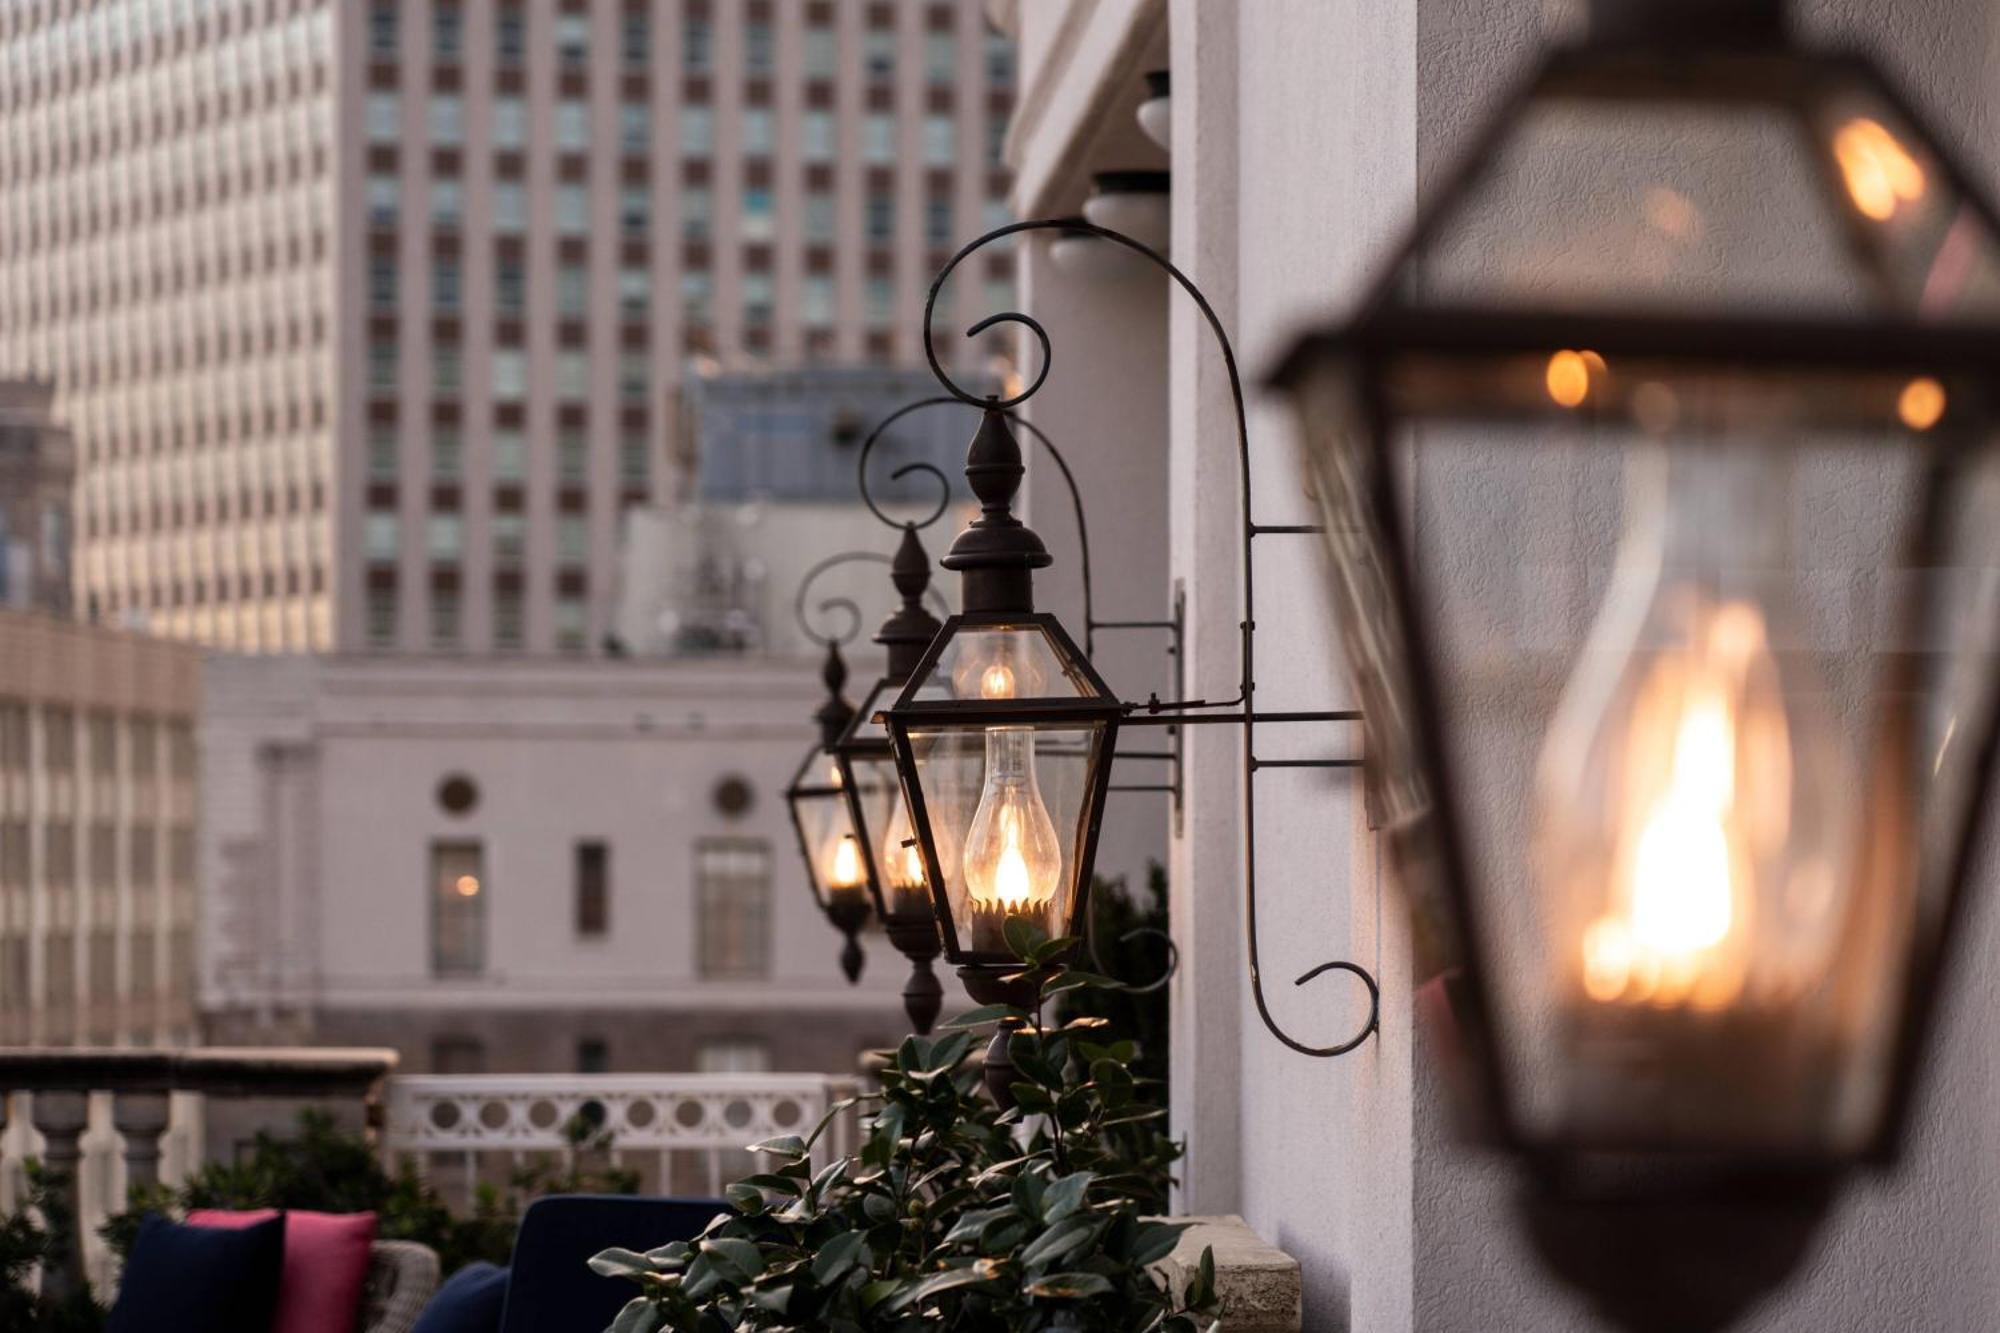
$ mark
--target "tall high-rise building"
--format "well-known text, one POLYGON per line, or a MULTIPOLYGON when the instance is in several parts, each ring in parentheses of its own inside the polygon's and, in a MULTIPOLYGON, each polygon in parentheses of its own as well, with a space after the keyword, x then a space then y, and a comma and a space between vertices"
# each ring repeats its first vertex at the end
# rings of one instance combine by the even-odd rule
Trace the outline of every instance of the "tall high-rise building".
POLYGON ((59 615, 68 613, 71 603, 70 539, 74 452, 69 432, 51 417, 52 387, 42 382, 0 380, 0 607, 35 609, 59 615))
MULTIPOLYGON (((1012 100, 1012 47, 986 29, 979 0, 13 0, 0 14, 0 373, 50 378, 78 448, 76 591, 79 611, 242 651, 596 652, 608 627, 620 511, 676 488, 678 384, 689 368, 917 362, 926 282, 957 241, 1001 216, 1006 182, 996 154, 1012 100)), ((969 312, 1012 282, 1004 253, 966 274, 953 296, 969 312)))

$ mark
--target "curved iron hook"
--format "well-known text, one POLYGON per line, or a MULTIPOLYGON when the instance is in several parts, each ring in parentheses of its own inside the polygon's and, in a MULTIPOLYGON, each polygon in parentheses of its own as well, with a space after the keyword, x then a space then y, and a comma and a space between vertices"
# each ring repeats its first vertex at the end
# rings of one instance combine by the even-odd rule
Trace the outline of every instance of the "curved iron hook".
MULTIPOLYGON (((1150 994, 1164 988, 1178 972, 1180 961, 1178 946, 1169 933, 1156 927, 1142 926, 1129 929, 1118 936, 1117 942, 1122 944, 1136 938, 1156 936, 1166 943, 1169 955, 1166 967, 1158 977, 1148 982, 1135 984, 1122 981, 1105 965, 1098 947, 1096 933, 1096 915, 1093 909, 1085 914, 1083 943, 1093 972, 1111 983, 1111 988, 1134 995, 1150 994)), ((1122 876, 1117 882, 1124 883, 1122 876)))
MULTIPOLYGON (((1164 254, 1126 234, 1077 218, 1021 220, 989 231, 961 247, 935 276, 926 300, 923 333, 925 356, 935 377, 954 398, 983 407, 1016 408, 1038 391, 1050 372, 1051 343, 1045 329, 1026 314, 1009 311, 984 319, 966 331, 969 338, 1000 322, 1018 323, 1032 330, 1041 346, 1042 364, 1033 382, 1021 393, 1005 400, 974 398, 952 381, 935 355, 931 319, 942 287, 959 263, 988 244, 1014 234, 1035 231, 1055 231, 1107 240, 1138 254, 1169 276, 1193 301, 1214 338, 1226 370, 1236 425, 1240 498, 1242 594, 1241 671, 1237 696, 1229 701, 1183 700, 1150 703, 1149 710, 1235 709, 1241 712, 1244 766, 1243 804, 1246 829, 1244 857, 1244 898, 1248 961, 1253 1000, 1261 1022, 1278 1042, 1299 1053, 1321 1059, 1344 1055, 1377 1029, 1373 1021, 1358 1041, 1329 1046, 1314 1046, 1295 1039, 1278 1024, 1269 1008, 1262 978, 1256 891, 1254 691, 1254 538, 1259 530, 1253 515, 1250 449, 1244 391, 1233 344, 1223 323, 1201 289, 1164 254)), ((1370 1020, 1379 1019, 1379 993, 1373 977, 1355 963, 1324 964, 1301 980, 1308 980, 1331 968, 1354 972, 1369 985, 1375 1004, 1370 1020)))
POLYGON ((813 582, 831 569, 844 564, 862 562, 889 564, 889 557, 876 552, 855 550, 835 554, 817 563, 802 577, 795 595, 794 611, 797 624, 809 640, 822 647, 831 647, 848 643, 858 636, 862 622, 862 612, 851 598, 837 597, 821 601, 818 608, 822 614, 837 609, 848 613, 850 624, 844 633, 824 635, 815 631, 806 614, 807 594, 813 582))
POLYGON ((864 504, 876 518, 891 528, 921 531, 943 518, 951 503, 951 485, 944 472, 928 462, 919 461, 906 464, 892 472, 892 481, 913 472, 924 472, 933 476, 940 485, 940 494, 935 509, 921 521, 906 521, 893 518, 882 509, 873 496, 868 483, 868 463, 871 452, 890 426, 902 418, 924 407, 958 401, 953 397, 940 396, 919 400, 902 406, 877 423, 862 445, 857 462, 858 487, 864 504))
POLYGON ((1347 1042, 1336 1047, 1326 1048, 1329 1054, 1343 1054, 1358 1047, 1379 1030, 1380 1004, 1380 990, 1376 979, 1364 968, 1357 964, 1344 960, 1324 963, 1306 972, 1295 981, 1295 986, 1303 986, 1328 971, 1346 971, 1357 977, 1365 987, 1370 1002, 1367 1021, 1357 1035, 1347 1042))
MULTIPOLYGON (((891 474, 893 480, 913 471, 929 472, 943 483, 943 499, 937 509, 920 523, 907 523, 891 518, 878 506, 868 490, 867 464, 870 451, 889 426, 920 409, 963 402, 985 409, 987 401, 960 396, 939 395, 906 404, 878 423, 863 443, 858 460, 859 485, 865 506, 888 527, 920 530, 936 522, 948 507, 950 490, 942 472, 926 461, 907 463, 891 474)), ((1028 432, 1044 448, 1060 472, 1070 498, 1078 534, 1085 636, 1085 657, 1094 656, 1094 601, 1087 520, 1077 481, 1064 456, 1047 434, 1030 420, 1002 408, 1010 422, 1028 432)))

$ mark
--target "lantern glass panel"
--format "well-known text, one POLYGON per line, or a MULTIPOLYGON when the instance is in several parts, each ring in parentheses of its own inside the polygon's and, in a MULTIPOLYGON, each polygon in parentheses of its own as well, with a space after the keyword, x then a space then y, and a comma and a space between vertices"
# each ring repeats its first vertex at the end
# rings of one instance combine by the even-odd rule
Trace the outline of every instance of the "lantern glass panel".
POLYGON ((1071 933, 1084 886, 1078 872, 1091 855, 1101 799, 1099 772, 1109 760, 1104 744, 1111 728, 1101 720, 1060 723, 1027 720, 1009 725, 911 724, 909 742, 943 893, 949 904, 957 956, 962 961, 1008 961, 1014 956, 1003 935, 1008 918, 1019 915, 1054 937, 1071 933))
POLYGON ((815 750, 788 795, 814 895, 824 909, 844 899, 867 898, 867 867, 864 849, 857 837, 843 788, 841 771, 831 756, 815 750))
POLYGON ((851 777, 850 796, 859 813, 859 827, 866 829, 885 914, 929 917, 933 911, 921 856, 896 769, 886 743, 883 752, 851 756, 845 761, 851 777))
POLYGON ((1649 87, 1654 70, 1554 66, 1484 158, 1487 168, 1428 238, 1413 267, 1423 276, 1399 295, 1412 306, 1580 311, 1610 308, 1668 313, 1846 316, 1872 309, 1922 313, 1927 318, 1992 314, 2000 305, 2000 246, 1917 131, 1868 84, 1803 70, 1797 57, 1780 54, 1743 58, 1718 96, 1715 83, 1649 87))
POLYGON ((957 625, 934 662, 924 673, 910 698, 1004 703, 1039 699, 1070 700, 1095 697, 1098 693, 1082 663, 1061 646, 1041 623, 1031 621, 1019 624, 957 625))
POLYGON ((1966 827, 1977 753, 1992 716, 2000 600, 2000 481, 1981 385, 1945 374, 1763 371, 1654 358, 1596 358, 1574 403, 1552 390, 1546 353, 1476 358, 1392 356, 1376 369, 1393 424, 1385 438, 1358 413, 1355 370, 1330 358, 1294 384, 1335 562, 1344 643, 1366 709, 1376 797, 1419 912, 1419 939, 1453 949, 1451 903, 1472 904, 1510 1126, 1529 1140, 1607 1149, 1848 1155, 1878 1135, 1902 1031, 1909 960, 1926 961, 1966 827), (1420 699, 1412 645, 1420 641, 1434 699, 1420 699), (1391 571, 1410 581, 1414 634, 1391 571))

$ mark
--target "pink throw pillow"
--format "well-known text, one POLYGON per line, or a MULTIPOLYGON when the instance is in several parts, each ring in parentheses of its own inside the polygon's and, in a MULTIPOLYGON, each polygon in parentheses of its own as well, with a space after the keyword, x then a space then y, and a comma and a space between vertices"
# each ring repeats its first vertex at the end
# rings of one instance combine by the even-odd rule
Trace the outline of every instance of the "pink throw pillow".
MULTIPOLYGON (((287 1210, 280 1291, 271 1333, 350 1333, 355 1326, 378 1221, 373 1211, 346 1215, 287 1210)), ((195 1226, 234 1229, 255 1225, 279 1215, 276 1210, 243 1211, 193 1210, 185 1220, 195 1226)))

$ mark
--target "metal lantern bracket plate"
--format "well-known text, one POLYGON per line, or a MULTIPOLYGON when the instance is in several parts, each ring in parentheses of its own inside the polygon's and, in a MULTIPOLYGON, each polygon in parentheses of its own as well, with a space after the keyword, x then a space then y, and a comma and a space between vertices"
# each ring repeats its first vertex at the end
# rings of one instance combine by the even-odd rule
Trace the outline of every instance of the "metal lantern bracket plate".
MULTIPOLYGON (((1193 725, 1234 725, 1242 728, 1245 932, 1252 992, 1259 1018, 1276 1039, 1295 1052, 1322 1059, 1347 1054, 1379 1030, 1380 996, 1376 979, 1361 965, 1339 960, 1314 967, 1296 980, 1300 986, 1329 971, 1349 972, 1363 984, 1369 1005, 1366 1021, 1351 1038, 1331 1045, 1314 1045, 1295 1038, 1279 1024, 1270 1010, 1263 984, 1258 927, 1256 776, 1267 769, 1359 769, 1360 758, 1266 758, 1256 753, 1257 726, 1360 721, 1356 710, 1258 712, 1254 706, 1255 575, 1253 547, 1257 537, 1320 534, 1319 526, 1258 524, 1253 513, 1251 462, 1244 394, 1233 345, 1218 315, 1195 283, 1163 254, 1123 233, 1073 217, 1023 221, 992 229, 959 249, 936 274, 927 298, 923 329, 924 352, 935 377, 953 397, 972 406, 1008 413, 1029 400, 1046 381, 1052 358, 1051 339, 1038 321, 1021 311, 1001 311, 966 329, 968 339, 1003 323, 1025 328, 1040 345, 1040 363, 1034 378, 1018 393, 1006 398, 978 397, 955 383, 938 358, 932 332, 938 296, 958 264, 988 244, 1019 233, 1040 232, 1090 236, 1120 245, 1157 266, 1193 300, 1216 341, 1226 369, 1235 417, 1239 474, 1242 589, 1241 670, 1237 695, 1229 699, 1180 698, 1120 704, 1124 727, 1169 727, 1176 740, 1171 751, 1117 751, 1116 758, 1166 761, 1173 765, 1169 784, 1122 784, 1120 790, 1166 790, 1180 803, 1180 728, 1193 725)), ((1175 617, 1169 621, 1091 621, 1090 628, 1161 629, 1171 634, 1178 684, 1182 630, 1182 598, 1177 595, 1175 617)), ((913 757, 899 754, 899 769, 913 757)), ((906 795, 912 784, 905 770, 906 795)))

